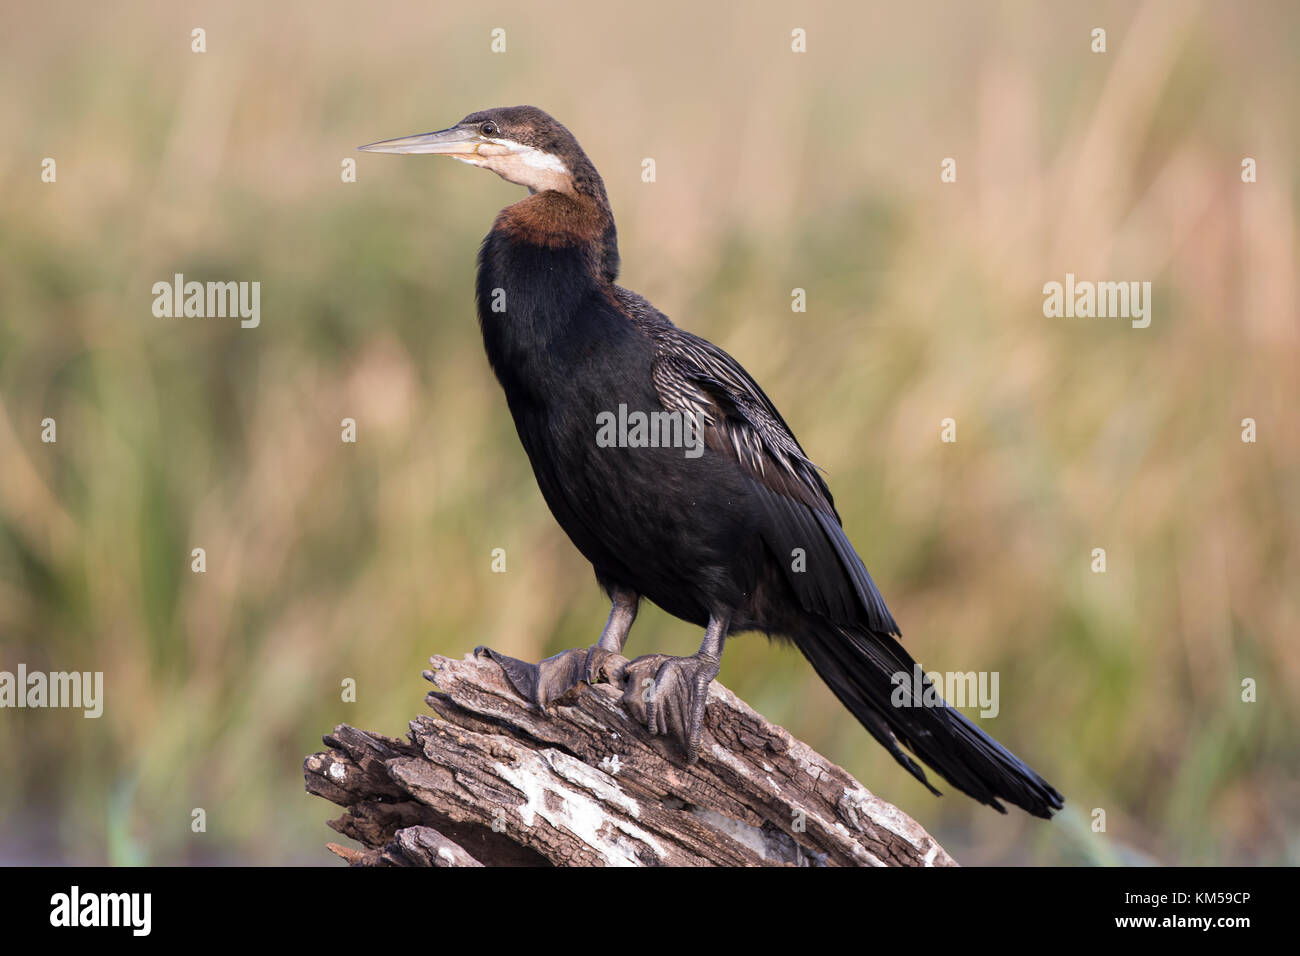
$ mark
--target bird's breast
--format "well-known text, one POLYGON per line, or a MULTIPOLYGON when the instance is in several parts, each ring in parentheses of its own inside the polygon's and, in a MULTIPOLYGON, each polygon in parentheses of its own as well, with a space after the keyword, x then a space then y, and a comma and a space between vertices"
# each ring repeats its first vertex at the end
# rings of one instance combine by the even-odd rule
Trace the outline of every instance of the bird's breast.
POLYGON ((587 245, 540 245, 527 241, 496 227, 485 240, 480 251, 476 293, 479 317, 487 356, 507 394, 524 393, 537 402, 563 386, 579 370, 590 374, 602 354, 636 347, 635 331, 613 306, 606 281, 596 271, 597 252, 587 245))

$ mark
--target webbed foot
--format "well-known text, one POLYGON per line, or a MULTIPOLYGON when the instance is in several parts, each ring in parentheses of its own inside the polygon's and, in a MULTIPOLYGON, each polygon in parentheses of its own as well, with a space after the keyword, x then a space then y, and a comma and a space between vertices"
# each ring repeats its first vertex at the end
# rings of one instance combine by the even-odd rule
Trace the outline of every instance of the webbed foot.
POLYGON ((649 655, 636 659, 626 666, 623 702, 632 714, 647 726, 651 734, 670 736, 678 742, 686 756, 688 765, 698 759, 709 686, 719 672, 720 662, 718 657, 702 652, 690 657, 679 658, 662 655, 649 655))
POLYGON ((534 664, 510 657, 485 646, 475 648, 475 657, 488 656, 501 666, 511 685, 520 696, 542 709, 574 690, 582 683, 593 684, 603 681, 621 683, 626 660, 622 655, 597 645, 588 648, 570 649, 534 664))

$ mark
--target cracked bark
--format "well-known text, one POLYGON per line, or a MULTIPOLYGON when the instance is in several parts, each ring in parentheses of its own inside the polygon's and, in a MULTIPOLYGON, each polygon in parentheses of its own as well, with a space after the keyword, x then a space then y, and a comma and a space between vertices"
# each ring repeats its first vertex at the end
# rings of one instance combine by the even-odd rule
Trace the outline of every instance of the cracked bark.
POLYGON ((541 714, 517 695, 495 662, 471 655, 460 661, 436 656, 425 675, 437 688, 425 698, 438 717, 415 716, 404 740, 341 725, 323 739, 328 750, 309 756, 303 765, 307 790, 345 808, 329 825, 363 847, 327 846, 350 864, 366 866, 633 865, 708 865, 955 866, 955 862, 917 822, 870 792, 842 769, 763 718, 716 681, 711 686, 700 759, 687 767, 671 742, 653 736, 623 707, 619 686, 583 684, 541 714))

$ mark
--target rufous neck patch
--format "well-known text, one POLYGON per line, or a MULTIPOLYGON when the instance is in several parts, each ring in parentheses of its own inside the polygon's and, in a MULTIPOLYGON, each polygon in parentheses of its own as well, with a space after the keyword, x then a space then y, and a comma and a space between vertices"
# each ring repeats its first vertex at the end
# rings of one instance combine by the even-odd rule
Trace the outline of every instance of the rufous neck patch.
POLYGON ((537 245, 553 247, 594 243, 601 241, 610 223, 610 215, 596 199, 580 194, 548 190, 538 192, 502 210, 498 217, 494 228, 518 240, 537 245))

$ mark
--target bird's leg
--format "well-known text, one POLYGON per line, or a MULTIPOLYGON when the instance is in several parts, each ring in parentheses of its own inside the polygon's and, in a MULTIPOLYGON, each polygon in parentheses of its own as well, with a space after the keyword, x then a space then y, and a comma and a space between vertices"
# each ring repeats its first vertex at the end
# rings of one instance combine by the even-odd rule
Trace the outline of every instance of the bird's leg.
POLYGON ((627 663, 622 651, 638 611, 640 596, 635 591, 614 587, 611 591, 611 611, 605 627, 598 641, 589 651, 586 663, 586 679, 588 683, 596 683, 603 676, 612 683, 621 683, 623 676, 623 670, 627 663))
POLYGON ((626 666, 623 701, 634 715, 643 720, 652 734, 674 737, 681 744, 689 765, 698 759, 709 686, 719 672, 720 660, 730 621, 728 615, 711 615, 699 652, 690 657, 679 658, 662 655, 649 655, 637 659, 626 666))
POLYGON ((612 683, 621 683, 626 662, 621 652, 637 613, 639 596, 636 592, 616 587, 611 590, 612 607, 607 623, 597 643, 591 647, 568 650, 535 664, 510 657, 483 646, 476 648, 475 656, 489 656, 501 666, 514 689, 523 697, 542 709, 583 682, 594 684, 604 679, 612 683))

